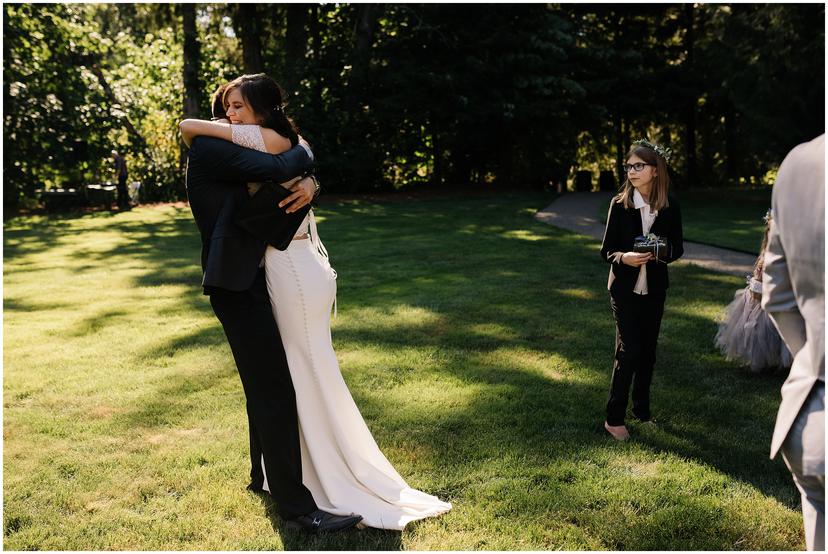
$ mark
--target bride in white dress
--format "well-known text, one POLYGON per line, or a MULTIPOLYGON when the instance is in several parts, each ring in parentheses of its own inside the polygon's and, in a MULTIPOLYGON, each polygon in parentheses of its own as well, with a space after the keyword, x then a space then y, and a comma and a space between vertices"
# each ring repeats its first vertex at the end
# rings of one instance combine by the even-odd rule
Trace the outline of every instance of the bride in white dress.
MULTIPOLYGON (((312 210, 302 223, 289 247, 284 252, 268 246, 264 258, 267 287, 284 347, 296 395, 299 424, 303 482, 311 492, 318 508, 337 515, 360 514, 364 526, 385 529, 402 530, 409 522, 444 513, 451 509, 451 504, 410 487, 381 452, 360 413, 341 374, 331 339, 330 316, 336 293, 336 276, 317 232, 314 215, 312 210)), ((224 94, 225 105, 231 124, 216 122, 199 122, 192 124, 191 134, 217 136, 245 147, 276 154, 291 148, 291 142, 271 129, 255 124, 268 120, 257 116, 263 102, 269 99, 274 111, 283 118, 281 92, 275 81, 263 75, 240 77, 229 84, 224 94)), ((266 473, 264 489, 268 491, 266 473)))

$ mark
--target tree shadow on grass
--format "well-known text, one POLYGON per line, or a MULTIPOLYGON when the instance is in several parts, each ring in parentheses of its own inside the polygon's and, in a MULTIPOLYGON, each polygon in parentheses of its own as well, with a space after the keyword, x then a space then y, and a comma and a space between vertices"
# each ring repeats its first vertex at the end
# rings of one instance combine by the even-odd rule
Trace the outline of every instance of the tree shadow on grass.
POLYGON ((130 312, 125 309, 107 309, 86 318, 78 322, 73 322, 62 332, 69 337, 82 337, 94 333, 118 320, 129 316, 130 312))
MULTIPOLYGON (((238 375, 232 363, 232 358, 228 352, 228 360, 220 361, 208 368, 199 368, 196 373, 167 375, 146 393, 134 401, 131 407, 113 417, 112 424, 122 429, 146 428, 176 426, 190 416, 197 403, 197 397, 205 391, 222 388, 228 381, 238 382, 238 375)), ((162 344, 156 344, 142 355, 142 358, 155 359, 172 358, 182 351, 196 348, 221 346, 226 343, 221 330, 209 327, 172 338, 162 344)))
POLYGON ((117 243, 108 248, 96 248, 96 243, 87 243, 73 249, 71 255, 80 262, 107 264, 114 264, 138 257, 154 267, 160 265, 199 262, 200 237, 192 218, 187 218, 189 210, 177 208, 171 210, 170 217, 164 220, 147 222, 142 220, 109 218, 104 222, 99 222, 96 214, 45 220, 16 225, 4 229, 4 258, 16 264, 25 263, 21 258, 29 254, 36 253, 78 242, 78 236, 84 233, 104 233, 117 238, 117 243))
POLYGON ((145 429, 160 427, 173 427, 190 417, 197 406, 198 396, 206 391, 220 388, 228 381, 238 380, 235 371, 229 371, 225 366, 208 371, 202 371, 194 375, 177 375, 165 378, 164 384, 153 389, 151 393, 143 396, 134 403, 131 409, 113 416, 111 423, 114 427, 124 430, 145 429))
MULTIPOLYGON (((198 231, 188 208, 170 208, 161 220, 149 222, 133 218, 140 215, 140 208, 119 219, 118 214, 95 213, 38 220, 27 225, 22 219, 4 233, 4 253, 7 265, 16 273, 45 270, 44 263, 32 263, 27 256, 49 249, 60 248, 77 243, 79 233, 106 233, 107 242, 99 243, 94 241, 65 253, 74 263, 67 264, 76 275, 86 270, 105 268, 129 268, 135 288, 150 288, 173 285, 184 285, 189 291, 180 297, 185 307, 202 313, 210 311, 209 302, 201 292, 200 241, 198 231)), ((107 290, 106 279, 95 281, 94 288, 104 294, 107 290)))
POLYGON ((7 312, 33 312, 56 311, 60 311, 72 308, 74 306, 70 303, 62 302, 52 299, 41 301, 24 300, 19 298, 3 298, 3 310, 7 312))

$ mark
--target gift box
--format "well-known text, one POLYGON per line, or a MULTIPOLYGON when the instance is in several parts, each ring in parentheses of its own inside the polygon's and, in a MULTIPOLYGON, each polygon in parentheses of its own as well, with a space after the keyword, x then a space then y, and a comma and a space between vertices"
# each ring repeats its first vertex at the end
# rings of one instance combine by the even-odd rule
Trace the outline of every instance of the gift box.
POLYGON ((650 233, 649 235, 636 237, 634 242, 633 251, 637 253, 651 253, 656 260, 663 261, 667 259, 669 252, 668 244, 666 239, 650 233))

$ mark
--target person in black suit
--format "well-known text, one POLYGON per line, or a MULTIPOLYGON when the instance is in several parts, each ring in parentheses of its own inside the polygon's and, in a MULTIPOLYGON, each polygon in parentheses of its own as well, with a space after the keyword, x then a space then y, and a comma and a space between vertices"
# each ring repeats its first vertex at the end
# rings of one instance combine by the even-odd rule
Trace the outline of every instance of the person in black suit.
MULTIPOLYGON (((244 231, 234 223, 234 212, 249 198, 246 183, 268 181, 283 182, 307 173, 312 169, 312 153, 304 141, 282 155, 272 155, 241 147, 217 138, 196 137, 190 146, 186 174, 186 188, 192 212, 202 240, 203 289, 227 336, 245 392, 251 447, 251 490, 263 491, 265 464, 270 493, 275 500, 279 514, 293 526, 312 531, 336 531, 354 526, 361 520, 360 516, 337 516, 318 509, 310 493, 303 483, 295 394, 279 332, 273 314, 261 263, 267 244, 244 231)), ((293 212, 312 200, 317 189, 314 179, 306 178, 293 185, 293 194, 279 205, 293 212)))
POLYGON ((651 420, 650 387, 655 362, 656 346, 669 282, 667 265, 683 255, 683 239, 681 215, 678 203, 668 192, 670 181, 667 164, 671 151, 642 139, 633 143, 624 168, 627 175, 622 191, 611 200, 601 251, 601 258, 611 264, 608 285, 616 328, 616 344, 611 384, 604 428, 616 440, 628 440, 629 433, 624 424, 629 393, 632 384, 633 417, 644 422, 651 420), (666 240, 666 247, 659 248, 658 257, 649 252, 639 253, 633 251, 636 238, 652 234, 666 240))
POLYGON ((112 150, 111 153, 114 163, 114 169, 118 180, 117 191, 117 202, 119 210, 126 211, 131 209, 130 201, 126 183, 128 176, 127 164, 124 156, 120 154, 117 150, 112 150))

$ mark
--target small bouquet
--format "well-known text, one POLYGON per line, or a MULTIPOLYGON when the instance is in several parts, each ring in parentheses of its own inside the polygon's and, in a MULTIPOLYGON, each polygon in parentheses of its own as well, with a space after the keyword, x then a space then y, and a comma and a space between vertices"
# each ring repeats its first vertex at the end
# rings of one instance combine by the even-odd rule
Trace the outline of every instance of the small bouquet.
POLYGON ((633 251, 639 253, 651 253, 655 259, 666 263, 668 257, 669 251, 667 240, 652 233, 647 234, 649 235, 636 237, 634 242, 633 251))

